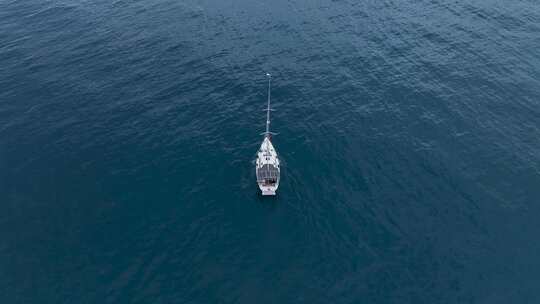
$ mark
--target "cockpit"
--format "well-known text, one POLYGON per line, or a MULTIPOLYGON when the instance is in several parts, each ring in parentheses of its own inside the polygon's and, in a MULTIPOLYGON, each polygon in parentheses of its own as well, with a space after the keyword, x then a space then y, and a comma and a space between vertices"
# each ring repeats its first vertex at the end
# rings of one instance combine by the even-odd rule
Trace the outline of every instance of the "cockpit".
POLYGON ((277 167, 271 164, 264 164, 262 167, 258 168, 257 173, 257 182, 262 183, 266 186, 272 186, 276 184, 278 180, 279 176, 279 171, 277 167))

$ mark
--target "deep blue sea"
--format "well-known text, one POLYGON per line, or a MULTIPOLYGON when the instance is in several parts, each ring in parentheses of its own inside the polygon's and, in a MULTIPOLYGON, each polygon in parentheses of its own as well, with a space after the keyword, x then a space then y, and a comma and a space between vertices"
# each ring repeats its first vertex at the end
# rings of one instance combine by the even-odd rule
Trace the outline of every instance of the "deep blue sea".
POLYGON ((509 304, 540 303, 540 2, 536 0, 378 0, 272 0, 119 0, 0 0, 0 303, 263 303, 454 303, 509 304), (273 74, 272 130, 280 133, 272 139, 283 163, 277 198, 260 197, 255 178, 254 161, 265 125, 266 71, 273 74))

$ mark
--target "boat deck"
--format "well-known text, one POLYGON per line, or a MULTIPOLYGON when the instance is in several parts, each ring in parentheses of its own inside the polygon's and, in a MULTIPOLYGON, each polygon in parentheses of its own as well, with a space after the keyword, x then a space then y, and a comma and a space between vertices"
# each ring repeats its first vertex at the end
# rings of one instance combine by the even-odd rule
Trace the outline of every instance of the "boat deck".
POLYGON ((257 181, 260 182, 274 181, 274 183, 276 182, 279 177, 279 170, 274 166, 269 164, 265 164, 260 168, 258 168, 257 173, 257 181))

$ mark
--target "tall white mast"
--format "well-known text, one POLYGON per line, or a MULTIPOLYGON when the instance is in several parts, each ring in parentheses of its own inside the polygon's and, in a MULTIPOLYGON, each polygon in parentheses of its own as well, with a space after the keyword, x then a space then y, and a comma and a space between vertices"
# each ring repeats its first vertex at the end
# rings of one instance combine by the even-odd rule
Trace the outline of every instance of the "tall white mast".
POLYGON ((271 133, 270 130, 270 115, 271 107, 270 109, 271 101, 271 75, 272 74, 268 73, 266 75, 268 78, 268 90, 267 105, 267 109, 266 126, 265 137, 269 137, 271 133))

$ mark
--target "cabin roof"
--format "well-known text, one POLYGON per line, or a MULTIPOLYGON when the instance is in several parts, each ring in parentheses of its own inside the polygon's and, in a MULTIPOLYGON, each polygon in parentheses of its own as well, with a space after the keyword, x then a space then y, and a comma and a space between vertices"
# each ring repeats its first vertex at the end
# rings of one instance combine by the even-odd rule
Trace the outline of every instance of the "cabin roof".
POLYGON ((264 164, 264 165, 257 169, 257 179, 258 181, 262 181, 268 179, 277 179, 279 175, 279 170, 274 165, 268 164, 264 164))

